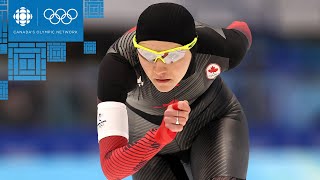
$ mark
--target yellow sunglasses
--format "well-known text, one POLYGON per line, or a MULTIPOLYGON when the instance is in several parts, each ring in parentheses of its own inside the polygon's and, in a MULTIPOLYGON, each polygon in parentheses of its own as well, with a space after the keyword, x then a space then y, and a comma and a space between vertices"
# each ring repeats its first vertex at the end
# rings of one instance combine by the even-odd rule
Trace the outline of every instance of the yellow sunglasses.
POLYGON ((195 37, 193 41, 190 43, 186 45, 179 47, 159 52, 145 47, 138 44, 136 40, 136 35, 134 35, 133 40, 132 39, 135 48, 137 48, 138 53, 149 62, 154 62, 154 63, 158 60, 156 59, 161 59, 162 62, 166 64, 169 64, 177 61, 181 59, 185 56, 186 50, 188 50, 190 49, 196 44, 198 37, 195 37))

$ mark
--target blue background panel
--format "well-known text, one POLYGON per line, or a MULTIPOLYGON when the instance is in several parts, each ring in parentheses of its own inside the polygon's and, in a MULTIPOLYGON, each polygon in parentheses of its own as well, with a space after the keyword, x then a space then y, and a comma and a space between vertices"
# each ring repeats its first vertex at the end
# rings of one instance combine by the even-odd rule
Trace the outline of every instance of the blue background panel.
POLYGON ((84 44, 84 54, 96 54, 96 42, 94 41, 85 41, 84 44))
POLYGON ((8 81, 0 81, 0 100, 8 100, 8 81))
POLYGON ((70 1, 60 0, 45 0, 47 1, 39 0, 11 0, 10 2, 8 18, 9 27, 8 31, 9 35, 9 42, 30 42, 30 38, 32 41, 45 42, 55 42, 59 41, 78 42, 83 42, 83 0, 74 0, 70 1), (54 12, 58 16, 52 16, 54 18, 49 18, 54 12), (56 17, 59 16, 64 17, 60 19, 56 17), (62 16, 67 13, 70 15, 62 16), (22 13, 25 16, 21 16, 22 13), (18 13, 16 12, 18 9, 18 13), (47 17, 46 19, 45 14, 47 17))
POLYGON ((46 52, 45 43, 9 43, 8 53, 8 70, 9 80, 46 80, 46 52))
POLYGON ((63 43, 47 43, 47 62, 66 62, 66 44, 65 42, 63 43))
POLYGON ((85 18, 104 18, 104 1, 102 0, 85 0, 84 6, 85 12, 85 18))
POLYGON ((7 10, 2 7, 7 7, 7 5, 0 2, 0 54, 7 54, 7 45, 8 39, 7 41, 8 36, 7 31, 8 33, 7 26, 7 10))

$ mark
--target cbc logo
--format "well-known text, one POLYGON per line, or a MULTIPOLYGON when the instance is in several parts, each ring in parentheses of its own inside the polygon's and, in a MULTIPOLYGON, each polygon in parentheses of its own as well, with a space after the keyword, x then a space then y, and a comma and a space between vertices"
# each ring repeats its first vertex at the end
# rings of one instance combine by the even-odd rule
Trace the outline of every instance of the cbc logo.
POLYGON ((73 20, 77 18, 78 14, 77 10, 76 10, 72 8, 67 11, 61 8, 60 8, 55 11, 49 8, 45 10, 43 14, 46 19, 50 21, 51 24, 55 25, 60 23, 60 22, 66 25, 70 24, 73 20))
POLYGON ((33 16, 32 15, 29 10, 24 7, 20 7, 22 8, 16 10, 15 15, 14 13, 13 18, 17 21, 15 22, 21 26, 24 26, 29 23, 33 16))

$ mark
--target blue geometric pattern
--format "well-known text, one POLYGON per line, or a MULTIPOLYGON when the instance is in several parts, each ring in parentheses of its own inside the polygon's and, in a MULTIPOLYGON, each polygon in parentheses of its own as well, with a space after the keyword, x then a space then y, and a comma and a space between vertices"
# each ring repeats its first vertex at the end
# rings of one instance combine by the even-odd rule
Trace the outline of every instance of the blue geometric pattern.
MULTIPOLYGON (((66 62, 66 42, 59 42, 42 40, 36 41, 38 43, 30 43, 30 36, 26 42, 27 43, 22 43, 19 39, 15 42, 9 41, 8 36, 12 35, 8 28, 8 23, 11 22, 12 18, 8 17, 9 4, 8 0, 0 0, 0 54, 8 54, 8 80, 11 81, 41 81, 46 80, 46 62, 66 62)), ((80 9, 85 10, 85 17, 90 18, 104 18, 104 0, 86 0, 84 5, 82 0, 76 0, 81 3, 80 9)), ((8 81, 1 81, 0 82, 0 100, 8 100, 8 81)), ((84 50, 85 54, 96 54, 96 42, 86 42, 84 50)), ((83 11, 79 11, 79 17, 83 16, 83 11)), ((68 3, 73 6, 75 2, 68 3)), ((58 31, 55 33, 67 33, 58 31)), ((79 40, 73 40, 70 42, 75 42, 79 40)), ((55 1, 51 0, 54 4, 55 1)), ((17 0, 15 1, 19 2, 21 1, 17 0)))
POLYGON ((47 43, 47 62, 66 62, 66 43, 47 43))
POLYGON ((9 43, 8 46, 8 80, 25 80, 29 81, 40 80, 46 80, 46 43, 9 43))
POLYGON ((94 41, 85 41, 84 44, 84 54, 96 54, 96 42, 94 41))
POLYGON ((85 0, 84 2, 85 18, 104 18, 104 1, 102 0, 85 0))
POLYGON ((0 54, 7 54, 7 50, 8 36, 8 30, 7 23, 8 25, 7 18, 7 1, 5 0, 0 0, 0 54))
POLYGON ((8 100, 8 81, 0 81, 0 100, 8 100))
POLYGON ((7 44, 4 44, 0 43, 0 54, 7 54, 7 44))
POLYGON ((3 10, 7 10, 7 5, 8 7, 7 0, 0 0, 0 11, 3 10))

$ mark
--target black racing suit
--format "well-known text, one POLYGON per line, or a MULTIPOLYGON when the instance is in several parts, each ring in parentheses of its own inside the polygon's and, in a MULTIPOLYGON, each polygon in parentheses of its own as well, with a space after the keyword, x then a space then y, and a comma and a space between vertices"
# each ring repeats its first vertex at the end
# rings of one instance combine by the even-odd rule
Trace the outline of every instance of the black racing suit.
POLYGON ((192 179, 196 180, 211 179, 222 177, 245 179, 248 165, 249 151, 248 132, 247 121, 241 106, 237 99, 218 74, 211 74, 207 72, 210 67, 220 68, 221 73, 237 66, 244 56, 251 43, 247 34, 240 30, 234 29, 216 29, 197 23, 196 27, 198 38, 196 50, 196 55, 192 60, 187 74, 173 90, 165 93, 158 91, 144 72, 139 62, 136 50, 133 46, 132 41, 135 31, 127 32, 111 46, 100 65, 98 81, 98 100, 103 101, 115 101, 125 103, 127 107, 129 122, 129 143, 134 142, 145 135, 148 130, 159 127, 161 123, 166 106, 174 99, 181 100, 188 100, 191 108, 189 119, 182 132, 178 133, 175 139, 167 145, 134 175, 132 179, 146 179, 150 180, 159 179, 192 179))

